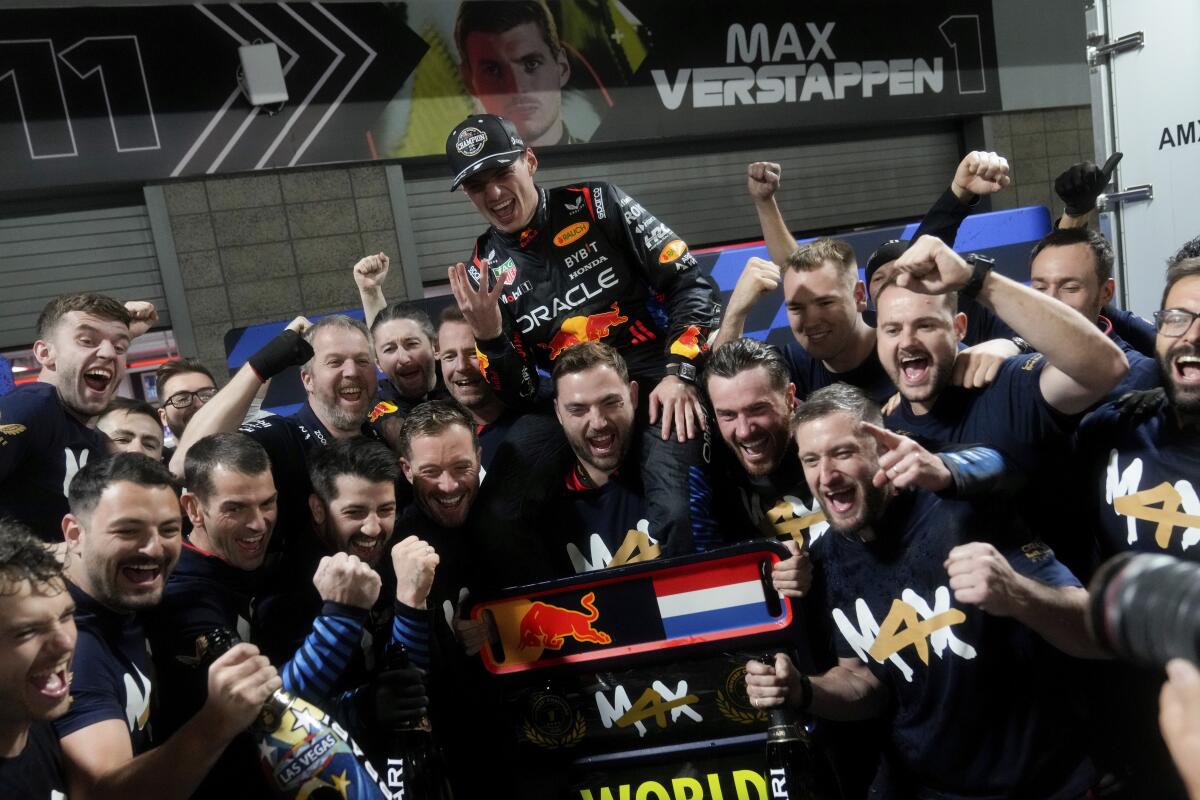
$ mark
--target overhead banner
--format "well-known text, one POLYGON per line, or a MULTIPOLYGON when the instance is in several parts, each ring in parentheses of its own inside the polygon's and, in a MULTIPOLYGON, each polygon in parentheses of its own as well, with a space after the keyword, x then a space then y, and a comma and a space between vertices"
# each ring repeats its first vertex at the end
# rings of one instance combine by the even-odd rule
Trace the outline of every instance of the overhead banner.
POLYGON ((512 118, 530 145, 543 147, 882 123, 989 112, 1000 108, 990 0, 931 0, 918 6, 873 0, 798 3, 781 0, 748 4, 598 0, 465 0, 457 3, 428 0, 408 3, 340 3, 210 4, 5 11, 0 21, 0 191, 97 183, 118 183, 325 163, 442 155, 447 132, 466 115, 483 110, 512 118), (279 106, 251 106, 239 87, 241 45, 275 43, 289 99, 279 106))

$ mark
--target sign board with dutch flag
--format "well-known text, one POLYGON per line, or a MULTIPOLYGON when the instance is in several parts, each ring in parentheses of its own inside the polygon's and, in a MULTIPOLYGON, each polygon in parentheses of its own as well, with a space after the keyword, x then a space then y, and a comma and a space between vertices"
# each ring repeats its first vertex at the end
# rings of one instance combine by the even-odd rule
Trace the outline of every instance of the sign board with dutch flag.
POLYGON ((487 670, 495 674, 523 673, 547 667, 588 662, 588 669, 600 668, 602 663, 644 653, 669 651, 671 659, 685 656, 684 649, 715 644, 745 648, 798 640, 800 623, 788 598, 781 598, 770 585, 771 566, 789 555, 778 543, 762 541, 741 544, 714 552, 665 561, 657 560, 541 584, 524 594, 510 595, 475 605, 470 614, 473 619, 488 619, 495 627, 500 641, 480 652, 487 670))

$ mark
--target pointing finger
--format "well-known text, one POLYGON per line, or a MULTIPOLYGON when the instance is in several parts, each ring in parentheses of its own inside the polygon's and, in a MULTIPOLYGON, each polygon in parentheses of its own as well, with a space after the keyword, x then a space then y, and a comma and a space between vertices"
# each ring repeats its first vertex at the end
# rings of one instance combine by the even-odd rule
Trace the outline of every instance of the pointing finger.
POLYGON ((878 443, 886 447, 890 450, 898 447, 904 443, 904 438, 884 428, 865 421, 861 423, 863 430, 870 434, 878 443))

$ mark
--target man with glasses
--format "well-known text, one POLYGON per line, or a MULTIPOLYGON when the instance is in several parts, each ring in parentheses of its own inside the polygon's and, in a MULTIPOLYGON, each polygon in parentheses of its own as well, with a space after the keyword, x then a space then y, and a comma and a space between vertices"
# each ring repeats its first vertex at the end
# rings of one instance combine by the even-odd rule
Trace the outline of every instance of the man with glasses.
POLYGON ((194 415, 217 391, 216 382, 210 370, 196 359, 182 358, 161 364, 156 372, 156 392, 160 403, 159 414, 162 422, 171 432, 175 440, 179 441, 188 423, 194 415))
POLYGON ((1109 555, 1127 550, 1166 552, 1181 558, 1200 560, 1200 501, 1195 488, 1200 474, 1200 323, 1200 257, 1179 262, 1168 269, 1161 310, 1154 314, 1157 332, 1155 353, 1165 392, 1164 401, 1153 408, 1123 408, 1114 403, 1102 407, 1087 418, 1079 431, 1080 445, 1090 457, 1092 490, 1100 495, 1098 528, 1102 553, 1109 555))
MULTIPOLYGON (((1095 530, 1103 557, 1130 550, 1167 554, 1184 559, 1200 559, 1200 397, 1200 257, 1179 261, 1168 268, 1161 308, 1154 316, 1157 331, 1155 353, 1165 393, 1160 404, 1108 403, 1084 419, 1079 431, 1079 460, 1091 495, 1080 528, 1095 530)), ((1134 797, 1185 798, 1156 725, 1157 697, 1164 676, 1114 664, 1093 679, 1113 702, 1105 702, 1105 714, 1096 721, 1097 740, 1105 744, 1114 767, 1134 797), (1113 686, 1121 686, 1119 693, 1104 690, 1113 686)))

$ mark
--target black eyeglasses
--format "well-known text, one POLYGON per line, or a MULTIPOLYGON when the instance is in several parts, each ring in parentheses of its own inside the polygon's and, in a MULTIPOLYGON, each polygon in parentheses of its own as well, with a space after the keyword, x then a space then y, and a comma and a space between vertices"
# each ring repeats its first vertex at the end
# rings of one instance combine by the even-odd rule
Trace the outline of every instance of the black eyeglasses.
POLYGON ((1182 336, 1189 330, 1196 319, 1200 317, 1200 313, 1193 312, 1182 308, 1170 308, 1154 312, 1153 316, 1155 321, 1158 332, 1165 336, 1173 338, 1182 336))
POLYGON ((196 399, 206 403, 214 397, 218 389, 211 387, 192 392, 186 391, 178 392, 174 394, 165 401, 164 406, 169 405, 179 409, 191 407, 196 399))

